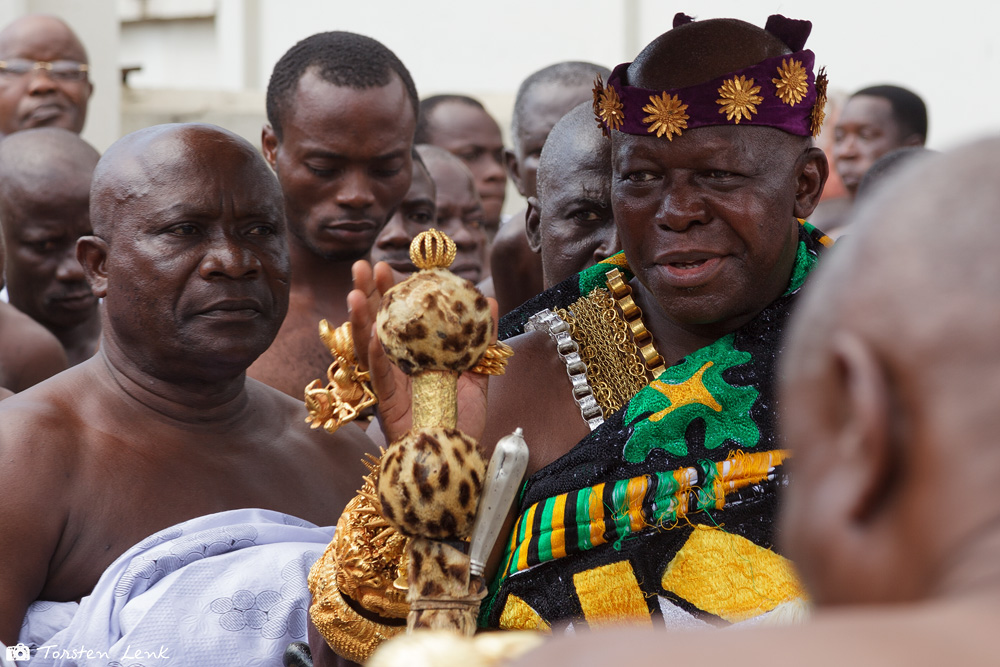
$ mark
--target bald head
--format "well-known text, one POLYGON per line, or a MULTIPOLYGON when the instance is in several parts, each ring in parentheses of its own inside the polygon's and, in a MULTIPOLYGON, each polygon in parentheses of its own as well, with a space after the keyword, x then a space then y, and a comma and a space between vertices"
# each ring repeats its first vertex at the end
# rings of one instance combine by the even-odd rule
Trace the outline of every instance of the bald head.
POLYGON ((29 71, 7 71, 0 79, 0 134, 5 135, 35 127, 58 127, 79 133, 85 124, 88 101, 93 89, 85 68, 79 66, 88 64, 87 54, 81 42, 69 26, 57 17, 46 15, 27 15, 15 20, 0 31, 0 58, 11 66, 20 65, 29 71), (36 62, 59 63, 59 69, 38 69, 36 62))
POLYGON ((1000 452, 995 445, 1000 423, 995 397, 1000 390, 1000 352, 995 333, 1000 327, 1000 241, 992 227, 1000 201, 992 176, 1000 166, 1000 139, 992 139, 906 167, 862 206, 847 236, 820 268, 791 331, 782 388, 783 428, 795 455, 795 478, 789 488, 785 512, 786 541, 819 602, 893 602, 920 599, 964 585, 961 574, 982 566, 968 562, 981 556, 971 535, 988 535, 1000 522, 1000 452))
POLYGON ((584 102, 567 113, 552 129, 544 145, 539 163, 538 180, 539 200, 545 201, 547 188, 572 180, 571 172, 577 166, 587 162, 587 169, 602 170, 606 175, 606 179, 610 182, 611 170, 611 147, 598 126, 594 123, 592 107, 589 102, 584 102))
POLYGON ((89 192, 92 175, 100 157, 99 153, 75 133, 59 128, 40 128, 17 133, 5 138, 0 144, 0 216, 11 206, 19 206, 26 202, 44 203, 51 200, 56 190, 62 196, 69 196, 86 200, 89 192))
POLYGON ((280 206, 282 201, 280 187, 262 156, 249 142, 235 134, 217 126, 202 124, 168 124, 150 127, 132 133, 115 142, 102 157, 96 168, 91 189, 91 213, 95 234, 110 241, 115 222, 122 207, 143 202, 152 195, 161 196, 196 189, 203 175, 217 169, 237 171, 246 174, 252 187, 259 188, 257 196, 269 206, 280 206))

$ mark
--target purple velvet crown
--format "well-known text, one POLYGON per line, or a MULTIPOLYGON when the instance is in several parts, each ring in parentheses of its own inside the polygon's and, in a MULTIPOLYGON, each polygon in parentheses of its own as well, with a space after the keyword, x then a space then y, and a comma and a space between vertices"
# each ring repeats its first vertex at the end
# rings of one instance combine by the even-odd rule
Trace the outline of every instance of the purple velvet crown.
MULTIPOLYGON (((811 50, 801 50, 811 28, 811 23, 773 16, 768 19, 766 30, 782 39, 795 53, 775 57, 697 85, 667 90, 652 90, 626 85, 628 63, 618 65, 611 74, 605 87, 599 75, 594 87, 594 110, 598 123, 606 135, 612 130, 643 136, 651 134, 671 140, 685 130, 712 125, 760 125, 774 127, 798 136, 816 136, 822 124, 826 99, 826 77, 822 69, 817 77, 813 72, 815 56, 811 50)), ((675 27, 691 20, 680 13, 675 19, 675 27)))

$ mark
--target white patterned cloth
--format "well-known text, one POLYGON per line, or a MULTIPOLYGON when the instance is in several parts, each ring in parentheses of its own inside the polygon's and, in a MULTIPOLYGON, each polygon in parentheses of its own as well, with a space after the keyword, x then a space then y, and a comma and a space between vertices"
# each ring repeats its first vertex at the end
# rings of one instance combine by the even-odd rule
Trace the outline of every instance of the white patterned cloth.
POLYGON ((292 641, 305 641, 310 598, 307 586, 308 570, 333 537, 334 527, 321 528, 291 516, 267 510, 241 509, 196 518, 156 533, 125 552, 102 575, 92 594, 75 603, 36 602, 28 609, 19 640, 32 648, 31 667, 84 665, 96 667, 280 666, 284 648, 292 641))

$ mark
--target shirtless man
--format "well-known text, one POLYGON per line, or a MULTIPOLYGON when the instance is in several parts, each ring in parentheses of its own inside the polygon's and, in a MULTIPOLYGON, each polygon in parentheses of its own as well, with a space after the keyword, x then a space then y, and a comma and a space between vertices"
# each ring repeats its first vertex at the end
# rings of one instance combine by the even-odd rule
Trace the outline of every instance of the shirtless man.
POLYGON ((380 233, 372 250, 371 259, 373 264, 382 261, 386 262, 398 275, 399 280, 405 279, 406 275, 417 271, 409 255, 410 244, 419 233, 435 226, 435 209, 436 190, 435 184, 419 153, 414 150, 412 172, 413 176, 410 187, 399 208, 380 233))
POLYGON ((611 147, 593 121, 593 112, 590 103, 583 103, 565 115, 550 131, 538 161, 536 195, 529 198, 526 222, 526 233, 530 249, 541 258, 545 289, 618 252, 617 236, 611 204, 611 147))
MULTIPOLYGON (((521 195, 527 199, 537 195, 536 176, 542 149, 549 133, 559 119, 578 104, 591 100, 594 81, 599 73, 605 80, 611 72, 606 67, 586 62, 561 62, 544 68, 528 76, 519 87, 514 104, 511 132, 513 146, 505 150, 504 156, 507 172, 521 195)), ((549 286, 544 282, 540 257, 528 241, 525 229, 527 210, 514 214, 498 233, 491 246, 491 264, 499 267, 493 282, 501 316, 549 286)))
POLYGON ((0 58, 5 64, 0 70, 0 136, 35 127, 60 127, 79 134, 86 120, 87 106, 93 87, 87 74, 88 58, 81 41, 64 22, 54 16, 42 15, 27 15, 13 21, 0 32, 0 58))
MULTIPOLYGON (((19 392, 65 369, 67 365, 65 353, 59 341, 42 326, 7 303, 0 301, 0 399, 8 397, 13 392, 19 392)), ((0 287, 4 269, 3 237, 0 233, 0 287)))
POLYGON ((917 164, 855 213, 851 235, 823 266, 797 316, 784 360, 781 391, 783 427, 796 461, 784 505, 782 534, 818 608, 812 619, 803 626, 732 633, 681 635, 621 630, 557 640, 527 657, 521 665, 617 661, 638 664, 668 656, 678 664, 803 665, 890 665, 993 664, 1000 607, 1000 455, 995 442, 1000 423, 993 388, 1000 371, 995 335, 1000 311, 1000 278, 995 261, 1000 245, 992 229, 1000 195, 990 180, 1000 167, 1000 141, 993 138, 917 164))
POLYGON ((96 353, 101 327, 98 299, 92 293, 76 255, 77 238, 92 234, 89 207, 91 178, 99 158, 98 152, 73 132, 55 127, 22 131, 0 142, 0 215, 7 252, 7 284, 10 303, 44 326, 59 339, 71 366, 84 361, 96 353))
POLYGON ((448 151, 435 146, 420 144, 417 148, 435 184, 435 216, 434 227, 448 235, 457 245, 456 257, 450 269, 453 273, 474 283, 478 283, 484 275, 483 252, 487 243, 485 229, 483 204, 477 192, 474 176, 462 161, 448 151))
POLYGON ((289 260, 280 187, 252 145, 220 128, 204 125, 165 125, 145 129, 122 138, 108 150, 96 169, 92 194, 93 235, 80 239, 77 252, 94 293, 104 299, 102 343, 97 356, 0 404, 0 485, 5 491, 0 510, 0 642, 15 643, 26 609, 33 600, 72 601, 88 595, 109 565, 134 544, 156 532, 192 518, 238 508, 272 509, 321 526, 334 524, 365 470, 359 460, 368 443, 357 427, 343 428, 334 436, 307 429, 302 403, 245 376, 246 367, 271 344, 288 305, 289 260))
POLYGON ((367 259, 377 236, 407 193, 412 176, 411 152, 418 105, 417 93, 407 69, 389 49, 373 39, 345 32, 316 33, 295 45, 276 64, 267 91, 268 122, 261 135, 264 155, 275 171, 284 193, 292 268, 290 310, 272 346, 251 367, 248 375, 301 400, 304 387, 315 378, 322 377, 332 358, 317 334, 318 321, 326 318, 334 327, 347 320, 346 295, 351 289, 351 264, 359 259, 367 259))

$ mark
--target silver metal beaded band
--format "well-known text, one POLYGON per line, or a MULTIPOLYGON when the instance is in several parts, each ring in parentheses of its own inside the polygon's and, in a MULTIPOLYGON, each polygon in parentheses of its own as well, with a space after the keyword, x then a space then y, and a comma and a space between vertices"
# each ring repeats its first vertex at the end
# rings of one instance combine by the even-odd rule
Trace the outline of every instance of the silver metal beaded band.
POLYGON ((582 416, 592 431, 604 422, 602 407, 597 402, 587 379, 586 366, 579 354, 579 347, 569 334, 569 325, 550 309, 544 309, 530 317, 525 326, 526 331, 545 331, 556 344, 558 353, 566 366, 567 374, 572 384, 573 397, 580 408, 582 416))

